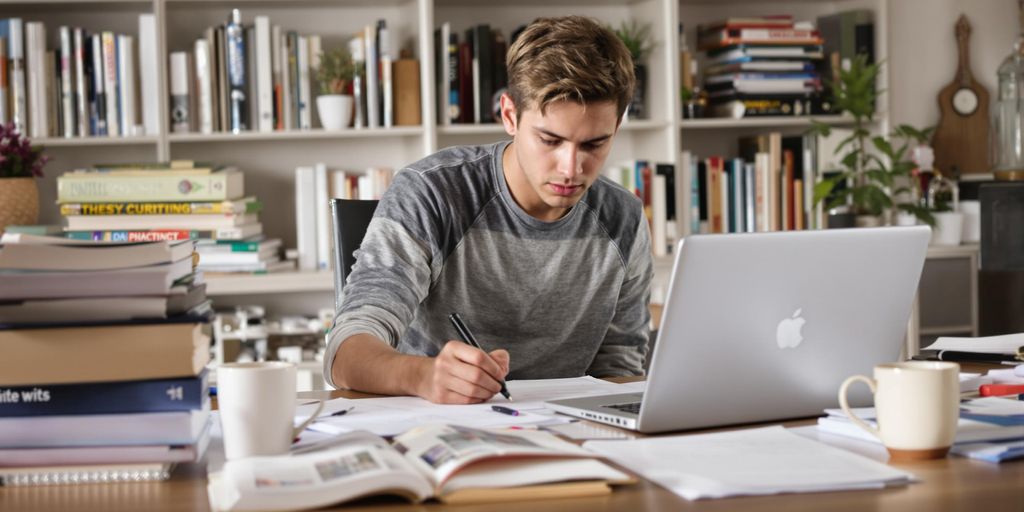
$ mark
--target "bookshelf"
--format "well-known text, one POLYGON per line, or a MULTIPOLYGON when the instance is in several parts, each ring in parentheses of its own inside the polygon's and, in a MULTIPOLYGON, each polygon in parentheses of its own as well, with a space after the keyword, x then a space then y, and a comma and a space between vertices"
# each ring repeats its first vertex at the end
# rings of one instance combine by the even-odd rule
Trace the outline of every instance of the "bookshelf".
MULTIPOLYGON (((798 135, 810 125, 809 117, 738 119, 681 119, 678 23, 685 22, 690 48, 695 49, 695 25, 727 16, 791 13, 798 21, 853 8, 867 8, 875 11, 875 59, 886 58, 888 0, 790 0, 774 2, 747 0, 521 0, 508 5, 481 0, 0 0, 0 18, 16 17, 45 23, 48 49, 57 48, 59 25, 81 26, 89 31, 110 30, 139 37, 138 16, 143 13, 154 14, 157 30, 159 115, 161 120, 159 133, 128 137, 38 138, 52 158, 40 187, 42 206, 55 204, 55 177, 68 170, 96 163, 186 159, 234 164, 246 172, 246 193, 259 197, 266 206, 260 216, 266 235, 282 238, 284 247, 295 247, 294 168, 323 161, 330 168, 359 171, 371 166, 388 166, 396 169, 449 145, 489 143, 508 137, 499 124, 465 125, 439 125, 435 110, 434 30, 446 22, 460 35, 475 24, 486 23, 509 37, 514 29, 538 17, 583 14, 614 26, 630 19, 649 26, 655 44, 647 62, 647 119, 627 119, 615 141, 608 163, 637 159, 679 164, 681 151, 699 149, 701 155, 735 155, 737 137, 776 130, 798 135), (323 49, 339 47, 362 27, 385 18, 398 48, 411 47, 420 66, 421 125, 394 128, 231 133, 171 133, 168 124, 168 53, 188 50, 206 28, 224 22, 233 7, 241 10, 243 22, 250 25, 255 15, 267 15, 274 25, 322 36, 323 49)), ((311 302, 331 307, 332 276, 326 272, 294 272, 281 274, 210 277, 209 294, 230 301, 257 303, 308 295, 311 302)), ((888 132, 888 98, 883 94, 875 124, 879 132, 888 132)), ((44 223, 60 222, 57 207, 43 206, 40 220, 44 223)), ((838 125, 850 123, 846 117, 820 117, 822 121, 838 125)), ((659 272, 657 286, 667 287, 668 272, 659 272)), ((884 89, 889 77, 883 68, 880 86, 884 89)), ((671 259, 657 265, 671 267, 671 259)))

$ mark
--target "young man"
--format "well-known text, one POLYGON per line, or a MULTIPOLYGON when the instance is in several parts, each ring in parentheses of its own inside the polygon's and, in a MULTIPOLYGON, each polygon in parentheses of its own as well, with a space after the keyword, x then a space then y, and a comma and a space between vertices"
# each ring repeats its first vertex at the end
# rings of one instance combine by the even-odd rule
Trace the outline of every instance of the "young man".
POLYGON ((382 394, 417 395, 437 403, 479 403, 499 392, 501 379, 640 375, 646 351, 652 262, 648 226, 637 196, 599 176, 635 85, 630 54, 614 33, 587 18, 575 16, 536 20, 516 39, 507 56, 509 92, 501 97, 501 120, 513 141, 484 146, 447 148, 400 171, 378 206, 345 287, 325 358, 325 374, 331 385, 382 394), (486 352, 462 342, 447 316, 458 312, 486 352))

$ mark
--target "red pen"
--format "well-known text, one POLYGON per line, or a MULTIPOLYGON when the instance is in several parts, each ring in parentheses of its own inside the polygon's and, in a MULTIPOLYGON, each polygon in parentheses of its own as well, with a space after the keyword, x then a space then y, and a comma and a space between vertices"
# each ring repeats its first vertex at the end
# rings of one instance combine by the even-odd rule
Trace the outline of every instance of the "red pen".
POLYGON ((979 386, 979 394, 982 396, 998 396, 1019 394, 1024 392, 1024 384, 1017 384, 1013 385, 1009 384, 987 384, 979 386))

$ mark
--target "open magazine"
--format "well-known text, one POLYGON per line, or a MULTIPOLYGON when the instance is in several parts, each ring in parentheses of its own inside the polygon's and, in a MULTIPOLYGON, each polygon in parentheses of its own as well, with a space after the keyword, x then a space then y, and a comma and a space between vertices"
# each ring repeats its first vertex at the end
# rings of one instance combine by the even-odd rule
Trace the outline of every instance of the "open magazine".
POLYGON ((414 502, 435 498, 448 503, 476 503, 530 498, 587 496, 610 493, 610 485, 634 482, 631 477, 596 459, 594 454, 544 431, 487 431, 458 426, 428 425, 411 430, 388 443, 385 439, 364 431, 346 434, 323 450, 270 457, 256 457, 226 462, 221 472, 211 475, 207 489, 213 510, 270 510, 316 508, 373 495, 397 495, 414 502))

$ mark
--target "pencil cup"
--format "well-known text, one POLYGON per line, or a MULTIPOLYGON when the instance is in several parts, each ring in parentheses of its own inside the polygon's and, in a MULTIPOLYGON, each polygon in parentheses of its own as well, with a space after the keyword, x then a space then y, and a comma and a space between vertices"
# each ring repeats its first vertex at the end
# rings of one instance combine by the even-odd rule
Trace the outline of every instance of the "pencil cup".
POLYGON ((293 426, 296 407, 296 366, 291 363, 274 361, 268 362, 230 363, 219 366, 217 370, 218 400, 226 459, 231 460, 254 456, 279 455, 287 452, 293 440, 321 412, 323 401, 313 415, 297 427, 293 426))
POLYGON ((899 461, 932 459, 945 457, 955 437, 959 413, 959 367, 956 363, 923 361, 880 364, 874 367, 874 378, 858 375, 850 377, 841 384, 838 396, 840 405, 849 418, 856 424, 879 439, 890 453, 890 460, 899 461), (874 394, 878 428, 870 426, 851 412, 847 399, 848 387, 858 381, 867 384, 874 394))

